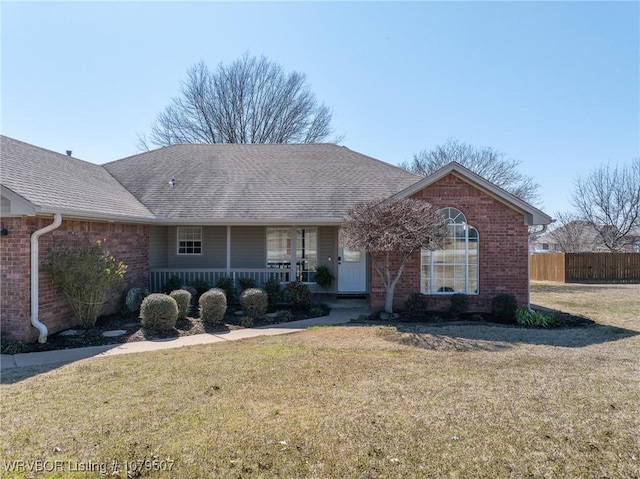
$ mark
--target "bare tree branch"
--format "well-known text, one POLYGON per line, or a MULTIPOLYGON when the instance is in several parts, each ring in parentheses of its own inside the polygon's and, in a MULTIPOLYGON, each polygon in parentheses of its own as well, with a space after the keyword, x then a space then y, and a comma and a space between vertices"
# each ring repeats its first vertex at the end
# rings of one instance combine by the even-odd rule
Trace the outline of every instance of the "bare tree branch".
POLYGON ((636 158, 628 165, 621 166, 617 165, 604 164, 587 174, 578 178, 575 182, 571 197, 572 203, 579 213, 599 234, 604 245, 612 252, 619 251, 636 240, 639 235, 640 223, 640 158, 636 158))
POLYGON ((403 273, 405 263, 414 252, 424 247, 434 249, 443 245, 448 237, 444 217, 430 204, 424 201, 409 199, 381 201, 377 200, 360 203, 352 208, 347 214, 341 226, 341 243, 351 249, 368 251, 371 255, 374 268, 382 280, 386 291, 385 311, 391 313, 393 309, 393 297, 395 286, 403 273))
POLYGON ((332 113, 325 105, 319 105, 307 85, 305 75, 295 72, 287 74, 282 67, 263 58, 246 55, 228 65, 220 64, 213 73, 202 61, 189 68, 179 96, 172 98, 170 104, 158 116, 151 130, 150 141, 140 145, 148 148, 149 142, 157 146, 181 143, 314 143, 324 141, 334 132, 331 126, 332 113))
POLYGON ((506 158, 504 153, 499 152, 490 147, 477 148, 473 146, 450 138, 444 145, 439 145, 430 150, 423 150, 413 156, 413 160, 400 165, 403 169, 427 176, 453 161, 455 161, 498 186, 520 198, 532 204, 539 203, 539 186, 532 178, 521 173, 517 169, 521 162, 506 158))

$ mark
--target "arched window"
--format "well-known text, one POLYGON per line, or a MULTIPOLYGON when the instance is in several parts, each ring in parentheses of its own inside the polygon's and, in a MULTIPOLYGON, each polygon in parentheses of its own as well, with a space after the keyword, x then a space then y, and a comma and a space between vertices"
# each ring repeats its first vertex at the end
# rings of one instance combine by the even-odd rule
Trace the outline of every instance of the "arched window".
POLYGON ((421 258, 421 292, 425 294, 452 294, 456 293, 473 294, 479 294, 479 237, 477 229, 468 224, 465 216, 459 209, 449 207, 441 210, 446 220, 449 237, 447 244, 443 248, 433 251, 423 248, 421 258))

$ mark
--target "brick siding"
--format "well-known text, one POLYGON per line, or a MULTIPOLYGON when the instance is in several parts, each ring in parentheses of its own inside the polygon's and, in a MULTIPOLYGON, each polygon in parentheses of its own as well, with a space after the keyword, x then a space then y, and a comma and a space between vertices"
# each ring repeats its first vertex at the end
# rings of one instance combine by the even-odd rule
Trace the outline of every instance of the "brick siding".
MULTIPOLYGON (((411 198, 426 200, 438 208, 451 207, 457 208, 465 214, 468 224, 475 227, 479 234, 479 295, 470 295, 470 310, 476 312, 490 312, 492 298, 501 293, 509 293, 514 295, 521 306, 527 305, 529 300, 528 279, 528 229, 524 222, 523 215, 463 180, 453 174, 450 174, 415 194, 411 198)), ((407 262, 402 276, 395 289, 394 300, 394 310, 401 310, 412 293, 420 292, 420 252, 416 252, 407 262)), ((384 287, 377 273, 371 271, 371 306, 373 313, 384 309, 384 287)), ((450 307, 450 295, 429 295, 429 309, 444 311, 450 307)))
MULTIPOLYGON (((27 341, 37 340, 38 332, 30 323, 30 237, 33 232, 46 226, 53 221, 49 218, 23 217, 19 218, 2 218, 9 235, 0 238, 0 326, 3 337, 27 341)), ((101 314, 109 314, 118 310, 121 294, 131 287, 136 286, 147 287, 149 275, 148 260, 148 227, 143 225, 67 220, 63 217, 62 225, 57 229, 39 238, 39 251, 40 265, 46 260, 49 250, 56 244, 65 244, 86 238, 93 242, 103 240, 107 250, 119 260, 127 265, 125 280, 118 290, 111 295, 101 314)), ((45 324, 50 334, 75 326, 75 320, 70 308, 47 274, 41 270, 39 280, 39 320, 45 324)))

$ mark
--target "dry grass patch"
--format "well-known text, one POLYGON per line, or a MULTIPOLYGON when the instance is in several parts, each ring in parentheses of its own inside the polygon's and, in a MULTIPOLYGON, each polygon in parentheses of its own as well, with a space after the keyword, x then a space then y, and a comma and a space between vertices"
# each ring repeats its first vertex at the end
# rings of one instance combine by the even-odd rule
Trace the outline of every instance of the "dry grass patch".
MULTIPOLYGON (((3 378, 0 451, 3 461, 43 459, 105 463, 150 459, 172 462, 172 471, 143 471, 135 477, 243 478, 262 477, 312 478, 535 477, 640 477, 640 368, 638 336, 627 333, 600 341, 602 325, 583 329, 596 335, 578 345, 554 344, 553 335, 569 331, 543 331, 481 326, 432 326, 419 330, 355 326, 311 329, 297 334, 142 354, 88 360, 29 377, 27 371, 16 370, 3 378)), ((56 477, 105 477, 97 473, 66 472, 56 477)), ((4 477, 31 477, 30 473, 11 475, 3 472, 4 477)), ((617 320, 633 326, 633 318, 622 317, 617 320)))

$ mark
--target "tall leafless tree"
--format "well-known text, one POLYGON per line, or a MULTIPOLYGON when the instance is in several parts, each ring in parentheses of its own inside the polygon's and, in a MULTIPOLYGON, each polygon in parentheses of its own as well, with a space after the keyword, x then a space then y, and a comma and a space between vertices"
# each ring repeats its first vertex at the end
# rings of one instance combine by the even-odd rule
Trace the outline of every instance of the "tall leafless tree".
POLYGON ((149 149, 150 145, 161 146, 180 143, 312 143, 324 141, 334 132, 331 126, 332 113, 326 106, 319 104, 307 85, 305 75, 297 72, 285 73, 282 67, 264 58, 246 55, 228 65, 221 64, 212 72, 203 61, 189 68, 179 96, 173 98, 165 110, 158 115, 148 139, 144 136, 139 137, 139 149, 149 149))
POLYGON ((424 201, 409 199, 374 201, 362 202, 352 208, 347 214, 341 226, 341 243, 351 249, 367 251, 371 256, 373 266, 385 286, 385 312, 393 313, 393 300, 395 287, 403 272, 407 260, 418 250, 424 247, 435 249, 443 245, 448 237, 444 217, 430 204, 424 201))
POLYGON ((438 145, 430 150, 423 150, 413 156, 413 160, 400 165, 403 169, 427 176, 453 161, 457 162, 470 170, 525 201, 532 204, 539 203, 539 185, 534 182, 533 178, 518 172, 519 161, 507 158, 504 153, 497 151, 490 147, 483 147, 479 148, 452 138, 443 145, 438 145))
POLYGON ((599 234, 604 245, 612 252, 618 251, 637 240, 638 232, 640 228, 640 158, 636 158, 630 164, 620 165, 603 164, 589 173, 579 177, 575 182, 571 197, 572 203, 582 217, 584 217, 599 234))

